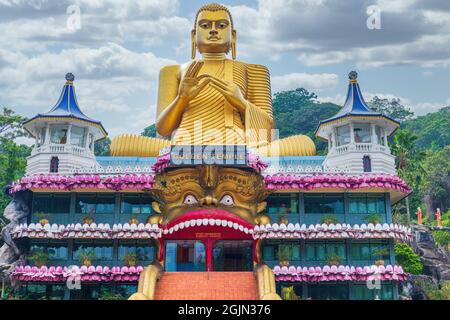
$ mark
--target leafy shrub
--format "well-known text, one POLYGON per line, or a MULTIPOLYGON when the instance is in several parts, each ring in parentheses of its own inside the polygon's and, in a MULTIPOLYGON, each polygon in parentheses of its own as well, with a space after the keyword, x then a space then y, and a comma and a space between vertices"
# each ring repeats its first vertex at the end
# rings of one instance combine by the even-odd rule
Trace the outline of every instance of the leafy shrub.
POLYGON ((124 295, 119 292, 118 292, 112 288, 108 287, 102 287, 101 290, 98 300, 127 300, 127 296, 124 295))
POLYGON ((450 300, 450 281, 443 282, 440 284, 440 288, 435 284, 434 283, 421 280, 417 280, 416 283, 424 292, 428 299, 433 300, 450 300))
POLYGON ((397 243, 394 248, 395 256, 397 263, 403 267, 404 271, 413 274, 417 275, 422 273, 423 269, 423 265, 418 254, 416 254, 412 248, 406 244, 402 243, 397 243))
POLYGON ((433 231, 432 233, 436 244, 445 248, 448 249, 450 245, 450 232, 446 230, 439 230, 437 231, 433 231))
POLYGON ((375 225, 380 223, 382 218, 381 217, 379 214, 369 214, 371 215, 367 215, 365 218, 368 223, 371 223, 375 225))
POLYGON ((450 300, 450 281, 449 281, 442 284, 440 289, 429 291, 431 292, 426 292, 430 300, 450 300))
POLYGON ((331 224, 335 224, 339 223, 339 220, 335 217, 332 215, 326 215, 322 217, 321 222, 323 224, 327 224, 327 225, 331 224))

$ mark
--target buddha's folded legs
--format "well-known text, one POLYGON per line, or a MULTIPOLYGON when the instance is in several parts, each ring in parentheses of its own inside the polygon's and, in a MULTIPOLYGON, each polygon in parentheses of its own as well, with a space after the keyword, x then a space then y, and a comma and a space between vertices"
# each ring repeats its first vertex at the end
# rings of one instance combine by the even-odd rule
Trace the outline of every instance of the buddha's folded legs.
MULTIPOLYGON (((148 157, 154 157, 158 156, 160 150, 171 145, 170 141, 165 139, 148 137, 138 135, 124 134, 113 138, 110 150, 111 156, 125 156, 148 157)), ((307 135, 297 135, 273 141, 267 146, 258 148, 258 153, 262 156, 312 156, 316 155, 316 150, 314 142, 307 135)))

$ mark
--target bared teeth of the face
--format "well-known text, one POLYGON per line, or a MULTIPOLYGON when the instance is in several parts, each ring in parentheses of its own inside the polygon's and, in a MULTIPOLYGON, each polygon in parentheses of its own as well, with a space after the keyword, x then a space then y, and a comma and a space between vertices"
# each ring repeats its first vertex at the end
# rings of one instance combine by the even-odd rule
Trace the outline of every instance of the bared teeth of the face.
POLYGON ((182 222, 178 224, 179 226, 180 231, 182 229, 184 229, 185 225, 186 224, 182 222))
POLYGON ((239 227, 240 226, 236 223, 233 223, 233 227, 236 231, 239 227))
POLYGON ((244 233, 247 234, 249 233, 249 229, 247 228, 243 228, 244 233))
POLYGON ((241 225, 238 226, 240 227, 238 227, 240 231, 243 231, 244 229, 245 228, 241 225))
POLYGON ((196 225, 199 226, 203 225, 202 224, 202 219, 196 219, 198 220, 194 220, 196 221, 196 225))
POLYGON ((214 226, 216 224, 216 220, 214 219, 210 219, 208 220, 209 224, 209 225, 214 226))
POLYGON ((184 227, 188 228, 190 225, 190 220, 186 221, 182 224, 184 224, 184 227))
POLYGON ((202 224, 205 226, 207 226, 209 222, 210 221, 206 218, 202 220, 202 224))
POLYGON ((178 231, 179 229, 179 224, 177 224, 173 227, 174 231, 178 231))
POLYGON ((164 229, 163 233, 166 234, 168 234, 168 230, 166 229, 164 229))
POLYGON ((222 220, 221 223, 222 226, 225 227, 227 226, 227 221, 226 220, 222 220))
POLYGON ((252 234, 254 233, 254 230, 250 229, 249 228, 249 233, 252 234))
POLYGON ((221 220, 220 219, 216 219, 215 222, 216 225, 220 226, 221 224, 221 220))
POLYGON ((231 228, 233 227, 233 222, 229 221, 227 221, 227 226, 231 228))
POLYGON ((169 230, 169 234, 172 234, 174 230, 174 229, 172 226, 169 230))

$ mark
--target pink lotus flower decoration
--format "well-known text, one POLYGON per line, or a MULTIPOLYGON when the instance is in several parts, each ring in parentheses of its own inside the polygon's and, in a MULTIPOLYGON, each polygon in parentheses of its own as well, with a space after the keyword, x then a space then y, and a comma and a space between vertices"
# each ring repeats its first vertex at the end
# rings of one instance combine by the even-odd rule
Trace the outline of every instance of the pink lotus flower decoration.
POLYGON ((291 239, 349 239, 393 239, 408 242, 412 240, 412 233, 410 228, 396 224, 366 224, 359 225, 355 224, 352 226, 349 224, 319 224, 306 226, 305 224, 295 224, 289 223, 289 225, 273 223, 275 224, 256 225, 253 230, 253 239, 291 239))
POLYGON ((63 282, 69 279, 73 280, 78 279, 81 281, 98 282, 109 282, 113 281, 130 282, 137 281, 141 272, 143 271, 143 267, 139 266, 135 267, 114 267, 110 268, 106 266, 89 267, 83 266, 62 267, 60 266, 43 266, 39 268, 34 266, 17 266, 12 273, 14 278, 21 281, 56 282, 63 282))
POLYGON ((404 181, 395 175, 381 174, 366 174, 359 176, 351 176, 336 174, 295 175, 276 174, 265 176, 266 189, 273 190, 284 189, 307 190, 326 188, 355 189, 366 188, 382 188, 398 190, 403 193, 409 193, 413 190, 404 181))
POLYGON ((29 177, 24 177, 13 184, 10 190, 10 194, 20 191, 31 189, 45 189, 70 191, 76 189, 107 189, 116 191, 125 190, 139 190, 152 189, 154 180, 153 175, 147 174, 143 174, 139 175, 135 174, 129 174, 103 177, 95 174, 93 175, 76 175, 70 176, 48 175, 37 175, 29 177))
POLYGON ((394 266, 390 265, 386 266, 376 266, 376 265, 360 267, 348 266, 330 266, 326 265, 322 267, 293 267, 295 266, 285 267, 276 266, 272 269, 275 275, 276 281, 305 282, 348 281, 386 280, 401 281, 408 280, 409 274, 404 272, 401 266, 394 266))

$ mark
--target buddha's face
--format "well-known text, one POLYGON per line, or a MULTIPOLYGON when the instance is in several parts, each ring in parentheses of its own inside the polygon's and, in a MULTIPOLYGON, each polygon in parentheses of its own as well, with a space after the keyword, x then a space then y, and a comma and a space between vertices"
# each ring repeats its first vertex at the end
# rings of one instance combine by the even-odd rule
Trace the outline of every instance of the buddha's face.
POLYGON ((200 53, 228 53, 230 49, 232 36, 231 23, 230 19, 226 11, 201 11, 198 16, 195 33, 197 46, 200 53))

